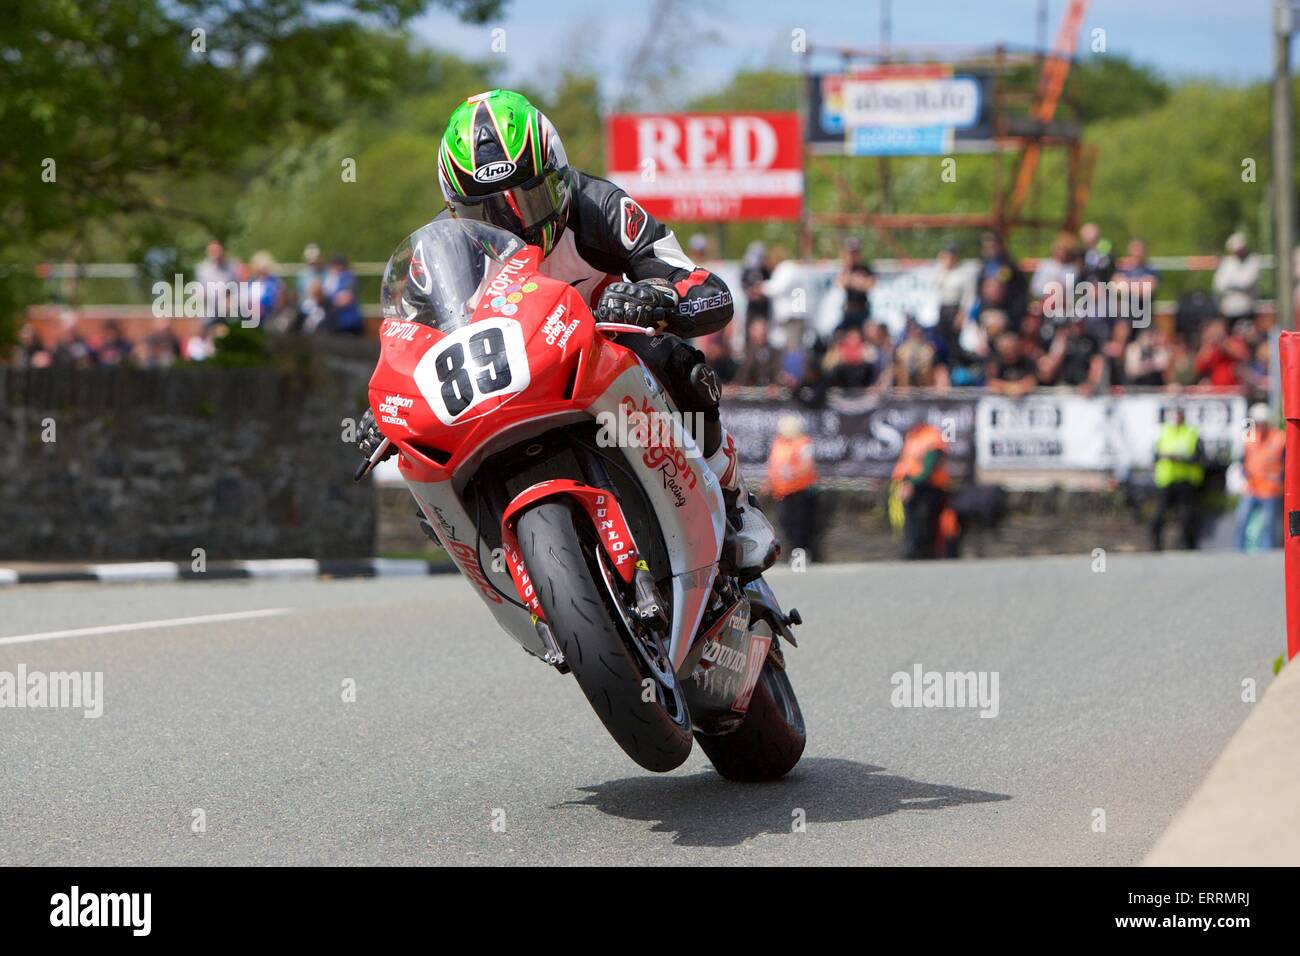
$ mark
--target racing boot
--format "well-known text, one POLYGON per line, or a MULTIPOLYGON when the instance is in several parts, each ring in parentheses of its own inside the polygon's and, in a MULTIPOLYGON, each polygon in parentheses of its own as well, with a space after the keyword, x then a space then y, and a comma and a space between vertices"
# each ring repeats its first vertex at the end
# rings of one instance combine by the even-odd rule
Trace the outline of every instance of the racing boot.
POLYGON ((748 492, 741 476, 734 441, 724 429, 721 443, 717 451, 705 461, 718 478, 727 508, 727 526, 723 553, 732 555, 737 575, 743 583, 757 577, 774 564, 780 554, 780 547, 773 528, 759 508, 756 497, 748 492))

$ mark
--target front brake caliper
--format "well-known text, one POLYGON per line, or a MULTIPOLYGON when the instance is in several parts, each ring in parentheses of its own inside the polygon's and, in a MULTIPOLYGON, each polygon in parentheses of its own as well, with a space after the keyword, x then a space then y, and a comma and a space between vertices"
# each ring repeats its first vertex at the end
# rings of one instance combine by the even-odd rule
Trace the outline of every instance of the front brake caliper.
POLYGON ((636 609, 639 619, 644 622, 657 620, 665 625, 669 623, 665 604, 646 562, 641 559, 637 559, 633 583, 636 597, 636 609))

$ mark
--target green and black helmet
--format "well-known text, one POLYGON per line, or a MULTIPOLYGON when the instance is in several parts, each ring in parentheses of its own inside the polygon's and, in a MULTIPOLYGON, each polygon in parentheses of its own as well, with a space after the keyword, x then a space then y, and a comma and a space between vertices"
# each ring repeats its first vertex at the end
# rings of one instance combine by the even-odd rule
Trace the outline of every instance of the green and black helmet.
POLYGON ((567 157, 562 143, 551 122, 520 93, 499 89, 473 96, 457 107, 450 118, 439 149, 439 179, 446 203, 453 216, 487 222, 502 227, 550 254, 566 223, 571 197, 567 157))

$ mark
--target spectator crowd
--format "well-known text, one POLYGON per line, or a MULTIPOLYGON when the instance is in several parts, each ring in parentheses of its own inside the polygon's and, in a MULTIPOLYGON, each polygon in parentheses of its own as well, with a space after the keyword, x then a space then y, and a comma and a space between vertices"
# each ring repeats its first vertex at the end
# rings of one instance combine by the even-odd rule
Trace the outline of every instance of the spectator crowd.
POLYGON ((771 279, 780 257, 756 242, 747 250, 742 273, 743 346, 726 329, 701 345, 726 385, 789 388, 804 401, 815 404, 829 387, 859 387, 878 391, 915 387, 942 390, 974 386, 1013 396, 1043 387, 1066 388, 1085 394, 1103 394, 1134 387, 1177 389, 1194 386, 1239 387, 1257 397, 1267 395, 1273 315, 1257 308, 1261 264, 1240 232, 1230 237, 1212 281, 1213 294, 1191 293, 1180 298, 1173 316, 1155 317, 1154 304, 1161 277, 1149 262, 1145 243, 1134 238, 1120 257, 1092 223, 1075 234, 1063 233, 1032 272, 1022 268, 995 233, 983 234, 978 260, 963 262, 955 245, 942 249, 935 260, 934 279, 939 299, 938 321, 928 327, 909 317, 898 335, 871 314, 871 291, 878 280, 855 238, 845 241, 835 283, 843 292, 842 319, 830 333, 819 335, 800 320, 774 321, 771 279), (1090 308, 1061 307, 1062 289, 1069 299, 1096 303, 1090 308), (1147 303, 1144 314, 1133 314, 1133 303, 1147 303))
POLYGON ((36 323, 28 322, 20 328, 16 364, 32 367, 68 366, 81 367, 124 364, 146 367, 166 366, 181 361, 205 361, 216 353, 216 343, 242 315, 241 308, 257 317, 257 326, 280 332, 361 336, 364 328, 356 277, 344 255, 335 255, 326 262, 316 244, 307 245, 295 277, 278 265, 270 253, 260 249, 245 262, 228 255, 222 243, 213 240, 191 274, 202 293, 203 313, 196 321, 177 322, 174 314, 156 314, 143 333, 129 334, 131 322, 118 319, 80 324, 72 311, 65 312, 53 337, 40 335, 36 323))
MULTIPOLYGON (((995 233, 984 234, 977 259, 963 261, 956 245, 942 249, 935 260, 934 279, 939 301, 938 321, 929 327, 909 318, 898 335, 871 313, 871 292, 879 280, 855 237, 844 241, 835 281, 844 298, 840 323, 828 334, 818 334, 797 319, 777 320, 771 281, 782 251, 753 242, 742 259, 737 315, 744 323, 743 334, 727 329, 699 343, 725 385, 790 388, 803 401, 816 404, 828 388, 930 388, 940 390, 974 386, 1013 396, 1041 387, 1062 387, 1093 395, 1133 387, 1241 387, 1257 398, 1267 393, 1273 316, 1257 309, 1261 264, 1239 232, 1230 237, 1213 279, 1212 292, 1184 295, 1171 321, 1108 314, 1105 304, 1116 290, 1152 303, 1162 277, 1149 265, 1145 243, 1135 238, 1118 257, 1095 225, 1087 224, 1076 235, 1062 233, 1032 273, 1022 268, 995 233), (1094 286, 1101 307, 1083 315, 1051 307, 1051 289, 1079 290, 1094 286)), ((265 249, 244 262, 228 255, 221 242, 212 241, 192 273, 208 305, 202 320, 185 324, 159 318, 143 333, 116 320, 91 323, 63 322, 53 340, 29 323, 21 329, 16 361, 29 366, 130 364, 150 366, 210 359, 235 310, 231 289, 254 288, 260 327, 289 333, 361 335, 364 329, 356 276, 342 255, 325 259, 317 245, 307 245, 297 271, 281 268, 265 249)), ((693 255, 707 256, 708 242, 699 234, 689 240, 693 255)))

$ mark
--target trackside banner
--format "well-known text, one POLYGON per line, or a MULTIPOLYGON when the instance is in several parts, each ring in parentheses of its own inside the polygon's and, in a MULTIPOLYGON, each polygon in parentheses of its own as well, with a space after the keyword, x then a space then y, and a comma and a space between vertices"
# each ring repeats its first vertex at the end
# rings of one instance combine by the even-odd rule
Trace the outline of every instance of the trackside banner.
POLYGON ((992 78, 987 75, 958 75, 947 65, 910 64, 885 66, 839 74, 811 74, 808 79, 809 122, 808 142, 854 155, 939 155, 982 147, 992 136, 991 118, 992 78))
POLYGON ((1093 397, 1045 392, 1017 399, 989 396, 979 398, 975 423, 976 461, 981 470, 1027 469, 1112 470, 1119 472, 1152 467, 1159 429, 1178 406, 1186 409, 1188 422, 1199 429, 1208 458, 1226 463, 1242 455, 1246 414, 1246 399, 1235 395, 1199 395, 1137 394, 1093 397))
POLYGON ((1019 399, 954 392, 947 396, 893 394, 884 397, 831 390, 824 408, 807 408, 783 399, 732 397, 723 402, 723 422, 735 439, 740 459, 751 476, 763 475, 779 418, 787 413, 798 416, 815 446, 819 474, 825 478, 888 480, 908 429, 923 419, 937 426, 949 441, 954 479, 972 481, 977 470, 994 472, 1008 470, 1113 471, 1121 475, 1132 469, 1150 469, 1154 463, 1153 449, 1161 426, 1178 406, 1186 409, 1189 422, 1199 428, 1208 458, 1225 464, 1241 457, 1246 425, 1246 400, 1238 395, 1142 393, 1095 397, 1044 392, 1019 399))
POLYGON ((607 175, 657 218, 680 221, 753 220, 794 220, 800 217, 804 187, 800 124, 798 113, 647 114, 611 116, 607 125, 607 175))
POLYGON ((805 409, 788 401, 761 399, 728 399, 722 406, 723 422, 736 442, 738 454, 749 475, 765 475, 766 462, 779 418, 789 413, 801 418, 804 430, 813 440, 820 477, 888 479, 901 451, 905 433, 918 422, 928 421, 940 429, 951 445, 950 470, 956 480, 970 480, 973 474, 973 445, 976 401, 974 397, 913 398, 897 396, 885 397, 831 393, 825 408, 805 409))

